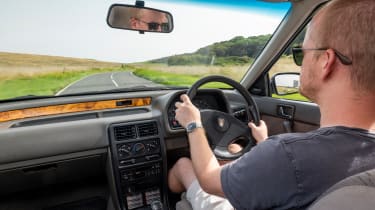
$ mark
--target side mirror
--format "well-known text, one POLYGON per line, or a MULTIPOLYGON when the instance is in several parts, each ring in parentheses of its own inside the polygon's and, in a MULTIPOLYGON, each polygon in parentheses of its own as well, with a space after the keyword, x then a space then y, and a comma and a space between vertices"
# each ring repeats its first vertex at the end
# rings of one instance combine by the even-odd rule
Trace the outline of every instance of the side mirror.
POLYGON ((299 73, 293 72, 289 73, 280 73, 276 74, 272 77, 271 84, 274 93, 281 96, 286 95, 294 94, 299 92, 300 78, 300 77, 299 73))
POLYGON ((149 32, 170 33, 173 29, 173 20, 172 15, 168 12, 156 9, 146 7, 142 7, 131 5, 117 4, 113 4, 109 9, 107 17, 107 23, 110 27, 119 29, 132 30, 139 31, 140 33, 149 32))

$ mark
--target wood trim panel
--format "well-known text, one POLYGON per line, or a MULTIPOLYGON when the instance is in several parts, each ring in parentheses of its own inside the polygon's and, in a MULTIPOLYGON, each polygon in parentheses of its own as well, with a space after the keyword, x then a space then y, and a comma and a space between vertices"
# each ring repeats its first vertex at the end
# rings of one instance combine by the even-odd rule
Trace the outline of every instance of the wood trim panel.
POLYGON ((71 113, 79 112, 100 110, 111 109, 123 108, 128 107, 133 107, 146 106, 151 104, 151 97, 147 97, 145 98, 140 98, 122 99, 101 101, 97 101, 77 103, 66 104, 46 106, 41 107, 29 108, 17 110, 13 110, 2 112, 0 112, 0 122, 3 122, 15 120, 34 117, 53 115, 71 113))

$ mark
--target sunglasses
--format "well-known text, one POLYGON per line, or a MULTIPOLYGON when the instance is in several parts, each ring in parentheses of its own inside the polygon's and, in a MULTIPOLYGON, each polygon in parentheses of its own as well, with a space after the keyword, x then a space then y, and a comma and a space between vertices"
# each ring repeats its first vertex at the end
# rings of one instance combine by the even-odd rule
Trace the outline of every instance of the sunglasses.
POLYGON ((159 28, 160 26, 161 30, 161 31, 165 32, 169 31, 169 23, 164 23, 150 22, 146 22, 138 19, 139 21, 148 25, 148 29, 152 31, 157 31, 159 28))
MULTIPOLYGON (((308 48, 294 47, 293 49, 292 47, 292 52, 294 61, 297 66, 301 66, 304 56, 304 52, 302 51, 308 50, 312 50, 321 51, 329 49, 330 48, 315 48, 317 49, 308 48)), ((342 64, 347 65, 351 65, 352 63, 352 61, 347 57, 342 54, 336 50, 335 49, 331 49, 335 52, 335 54, 342 64)))

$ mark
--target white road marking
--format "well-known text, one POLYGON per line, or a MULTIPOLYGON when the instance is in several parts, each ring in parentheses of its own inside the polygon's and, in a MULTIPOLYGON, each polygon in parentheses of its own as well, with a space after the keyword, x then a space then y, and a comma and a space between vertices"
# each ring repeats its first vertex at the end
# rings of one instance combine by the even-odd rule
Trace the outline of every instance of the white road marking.
POLYGON ((112 73, 110 77, 113 84, 117 87, 119 87, 119 86, 115 80, 113 76, 115 73, 112 73))
POLYGON ((67 89, 73 85, 87 78, 89 76, 85 77, 68 85, 57 93, 56 92, 55 96, 58 96, 62 93, 67 89))

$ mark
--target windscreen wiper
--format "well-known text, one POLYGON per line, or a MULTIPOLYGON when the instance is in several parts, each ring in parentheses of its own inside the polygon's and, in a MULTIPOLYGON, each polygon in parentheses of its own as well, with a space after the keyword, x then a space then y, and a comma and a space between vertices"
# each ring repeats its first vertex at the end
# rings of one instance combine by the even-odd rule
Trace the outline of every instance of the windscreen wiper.
POLYGON ((34 99, 38 99, 53 98, 57 96, 45 95, 25 95, 23 96, 19 96, 12 98, 1 100, 0 99, 0 103, 5 102, 10 102, 26 100, 34 99))
POLYGON ((124 88, 120 88, 108 90, 97 91, 78 93, 69 94, 57 95, 59 96, 51 95, 30 95, 20 96, 8 99, 0 100, 0 103, 9 102, 21 101, 26 100, 41 99, 63 97, 72 96, 93 95, 97 94, 114 93, 132 92, 143 91, 167 90, 180 90, 187 89, 190 87, 182 86, 152 86, 154 87, 146 86, 132 86, 134 87, 124 88))
POLYGON ((119 88, 103 91, 98 91, 103 93, 108 92, 116 92, 114 93, 121 92, 129 92, 146 91, 164 90, 176 90, 187 89, 190 87, 182 86, 146 86, 140 85, 142 86, 135 86, 127 88, 119 88))
POLYGON ((108 90, 92 91, 88 92, 71 94, 59 95, 60 96, 64 96, 83 95, 93 95, 97 94, 114 93, 122 93, 131 92, 148 91, 167 90, 180 90, 187 89, 190 87, 182 86, 147 86, 142 85, 138 86, 135 86, 123 88, 117 88, 108 90))

